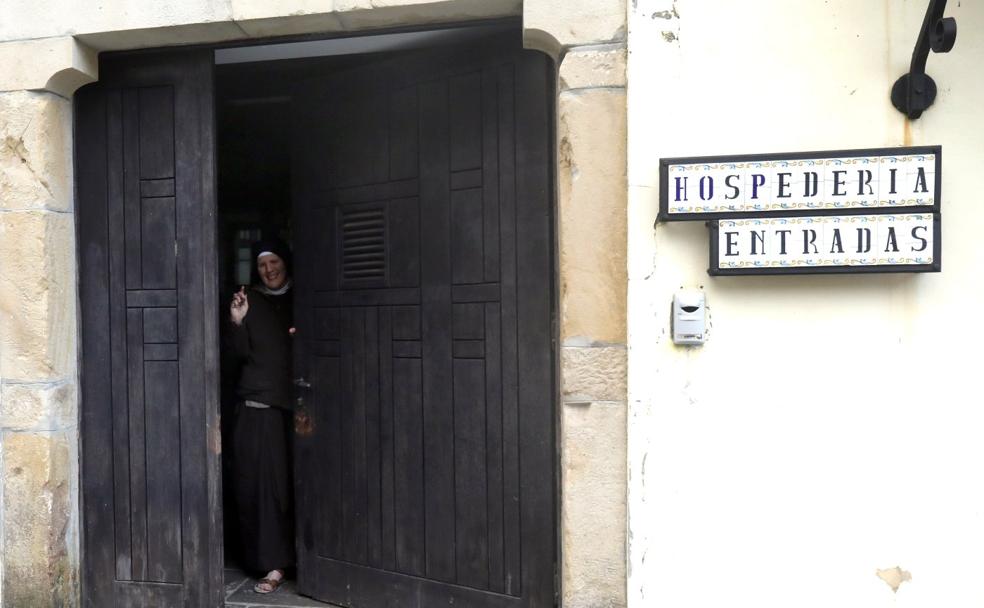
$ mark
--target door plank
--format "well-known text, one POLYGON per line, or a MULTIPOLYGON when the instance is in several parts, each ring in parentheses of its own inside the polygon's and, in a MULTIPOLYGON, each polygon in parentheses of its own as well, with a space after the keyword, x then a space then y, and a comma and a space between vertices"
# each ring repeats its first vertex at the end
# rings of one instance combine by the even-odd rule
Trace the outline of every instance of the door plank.
POLYGON ((420 284, 420 266, 419 199, 414 196, 390 200, 388 205, 389 239, 388 260, 389 284, 391 288, 405 287, 413 289, 420 284))
POLYGON ((483 283, 484 279, 484 238, 482 204, 482 190, 477 188, 457 190, 451 192, 452 261, 452 281, 455 285, 483 283))
POLYGON ((329 559, 319 559, 317 563, 324 575, 320 581, 322 593, 329 594, 341 605, 356 607, 371 607, 402 608, 408 606, 427 608, 442 606, 454 606, 458 608, 526 608, 530 606, 545 608, 552 605, 552 596, 549 603, 530 603, 525 599, 457 585, 448 585, 441 582, 424 578, 409 576, 403 573, 383 571, 329 559))
MULTIPOLYGON (((343 544, 342 533, 344 526, 340 498, 342 494, 342 434, 341 421, 338 415, 343 388, 341 357, 319 357, 315 360, 314 375, 318 380, 314 396, 316 400, 312 411, 325 413, 324 426, 321 430, 321 435, 324 439, 318 460, 307 463, 323 473, 314 477, 313 482, 319 491, 319 512, 325 517, 324 525, 320 526, 321 536, 318 548, 320 554, 339 558, 343 556, 343 544)), ((299 468, 305 463, 298 461, 295 466, 299 468)), ((316 522, 301 522, 306 526, 316 522)))
POLYGON ((174 244, 177 240, 177 234, 175 200, 172 196, 159 198, 143 198, 140 202, 140 238, 141 286, 145 289, 176 289, 176 253, 174 244))
POLYGON ((448 102, 450 149, 450 171, 458 171, 482 168, 482 122, 481 118, 482 98, 482 77, 480 71, 452 77, 448 81, 448 102))
POLYGON ((223 584, 218 547, 222 541, 219 501, 221 465, 215 435, 219 433, 218 371, 216 345, 215 300, 205 294, 216 285, 216 250, 203 248, 215 232, 215 202, 214 179, 209 172, 214 165, 214 148, 212 140, 213 74, 212 52, 203 50, 185 66, 187 78, 177 84, 178 90, 174 97, 174 116, 183 118, 174 122, 174 171, 176 179, 176 222, 185 232, 185 238, 176 238, 179 334, 179 393, 181 452, 181 511, 171 516, 182 515, 183 570, 186 604, 191 605, 221 605, 223 584), (189 116, 197 117, 197 121, 187 120, 189 116))
POLYGON ((485 433, 486 431, 487 509, 488 517, 488 577, 489 589, 496 592, 504 592, 503 569, 504 536, 503 515, 503 446, 501 364, 500 307, 498 303, 486 303, 485 308, 485 335, 486 351, 485 364, 486 380, 485 384, 486 392, 485 398, 487 414, 485 433))
MULTIPOLYGON (((548 202, 550 189, 549 108, 541 92, 547 85, 547 66, 542 54, 528 54, 528 60, 518 63, 516 73, 516 131, 527 135, 516 141, 516 169, 517 209, 517 257, 524 262, 517 266, 519 352, 517 365, 521 371, 518 395, 523 424, 519 427, 522 464, 520 472, 521 511, 523 522, 535 521, 547 510, 552 509, 555 480, 535 473, 552 470, 554 423, 552 400, 553 359, 550 355, 552 336, 552 290, 538 288, 550 274, 552 249, 548 202), (528 381, 533 377, 542 381, 528 381)), ((554 566, 549 558, 556 538, 553 527, 524 525, 522 536, 522 577, 524 590, 534 597, 547 598, 553 588, 554 566)))
POLYGON ((399 571, 409 575, 426 576, 425 504, 423 407, 421 402, 422 386, 422 367, 420 358, 393 358, 392 363, 393 368, 394 444, 395 471, 394 498, 396 507, 395 522, 395 544, 396 566, 399 571))
MULTIPOLYGON (((125 234, 124 205, 124 167, 123 154, 124 146, 122 96, 118 90, 107 94, 107 156, 106 179, 108 192, 106 241, 99 241, 97 236, 91 234, 94 247, 105 246, 108 251, 108 293, 110 317, 108 326, 90 328, 94 331, 104 330, 110 337, 111 349, 111 376, 110 380, 113 428, 112 440, 114 463, 113 477, 115 485, 113 503, 115 507, 116 577, 127 581, 134 576, 131 539, 130 477, 129 454, 129 409, 127 390, 126 332, 125 257, 123 238, 125 234)), ((89 307, 96 307, 99 300, 93 299, 89 307)), ((83 310, 89 302, 84 300, 82 304, 83 310)))
POLYGON ((366 406, 366 427, 365 438, 366 460, 367 525, 367 565, 381 568, 382 556, 382 515, 381 492, 382 481, 381 452, 381 418, 379 376, 379 307, 365 308, 365 330, 364 337, 365 351, 364 364, 366 371, 365 400, 366 406))
POLYGON ((485 590, 489 583, 488 552, 487 473, 485 387, 485 362, 481 359, 465 359, 455 358, 454 363, 454 406, 456 538, 462 539, 456 545, 456 557, 457 583, 485 590))
POLYGON ((124 222, 120 235, 125 240, 125 272, 127 289, 139 289, 143 287, 141 274, 142 266, 142 258, 141 235, 142 235, 140 178, 141 160, 140 115, 140 89, 128 88, 122 91, 122 149, 115 153, 120 155, 123 172, 120 177, 123 185, 122 196, 122 206, 124 222))
POLYGON ((174 121, 174 108, 173 89, 169 85, 159 87, 144 87, 135 91, 139 96, 138 130, 139 134, 139 173, 134 173, 135 178, 138 174, 140 179, 161 179, 174 177, 174 156, 175 144, 173 131, 174 121))
POLYGON ((419 89, 420 131, 429 137, 420 154, 421 204, 422 224, 429 227, 429 237, 421 243, 421 278, 423 357, 423 387, 425 472, 426 530, 426 573, 428 577, 449 582, 455 582, 454 450, 452 354, 451 333, 446 323, 451 314, 450 296, 451 262, 449 252, 450 225, 448 126, 448 86, 446 81, 424 83, 419 89))
POLYGON ((502 381, 503 484, 504 568, 504 593, 518 595, 522 593, 521 554, 520 488, 519 469, 520 458, 518 393, 519 387, 518 353, 517 276, 516 200, 516 134, 514 104, 514 67, 506 64, 498 70, 499 154, 500 164, 499 177, 501 232, 501 341, 502 381))
MULTIPOLYGON (((379 414, 380 468, 380 554, 379 567, 388 570, 396 570, 396 553, 395 523, 396 507, 395 494, 394 417, 395 413, 393 396, 394 388, 393 380, 392 325, 392 307, 379 307, 378 312, 379 414)), ((401 386, 400 390, 406 389, 401 386)))
POLYGON ((390 145, 390 180, 400 180, 414 178, 418 176, 417 90, 415 85, 395 90, 390 97, 389 141, 390 145))
POLYGON ((366 435, 366 383, 365 312, 361 309, 347 308, 342 310, 343 338, 344 344, 342 364, 343 382, 342 425, 342 493, 341 497, 343 525, 342 533, 344 558, 357 563, 366 564, 368 552, 368 505, 366 435))
POLYGON ((115 606, 129 608, 157 608, 167 606, 181 606, 184 602, 182 585, 143 582, 123 581, 115 581, 113 585, 116 598, 115 606))
POLYGON ((148 506, 147 483, 147 458, 146 441, 148 428, 145 417, 145 402, 143 344, 143 322, 141 309, 127 309, 126 314, 125 330, 127 334, 126 359, 128 364, 127 373, 129 428, 128 427, 129 447, 130 510, 132 575, 133 580, 149 581, 148 552, 148 531, 147 512, 148 506))
POLYGON ((146 452, 148 462, 153 464, 146 469, 146 512, 148 539, 147 546, 148 580, 160 582, 181 583, 183 578, 182 568, 181 519, 173 515, 181 513, 181 452, 174 447, 181 445, 179 412, 173 388, 179 384, 178 363, 170 361, 143 362, 145 395, 146 427, 149 431, 146 436, 146 452))
MULTIPOLYGON (((77 158, 76 173, 79 208, 88 211, 77 215, 79 242, 92 244, 79 249, 79 299, 90 304, 80 308, 80 346, 85 355, 81 361, 81 376, 87 380, 81 384, 81 402, 109 404, 101 408, 81 408, 80 431, 82 445, 113 446, 112 373, 110 326, 110 308, 107 201, 109 197, 107 154, 87 154, 77 158)), ((105 498, 121 494, 114 486, 124 481, 114 476, 114 449, 103 449, 89 453, 81 462, 82 519, 87 523, 80 531, 84 559, 81 564, 82 578, 90 582, 87 595, 88 605, 109 605, 113 595, 112 580, 124 572, 129 573, 129 563, 118 563, 115 547, 120 538, 114 525, 115 500, 105 498), (97 576, 107 571, 111 576, 97 576)), ((76 137, 98 150, 107 150, 107 98, 95 84, 76 91, 76 137)))
POLYGON ((488 179, 483 179, 482 186, 484 280, 490 282, 499 282, 500 229, 499 224, 499 163, 498 134, 499 126, 498 103, 498 77, 494 68, 486 67, 482 74, 482 162, 483 172, 488 175, 488 179))

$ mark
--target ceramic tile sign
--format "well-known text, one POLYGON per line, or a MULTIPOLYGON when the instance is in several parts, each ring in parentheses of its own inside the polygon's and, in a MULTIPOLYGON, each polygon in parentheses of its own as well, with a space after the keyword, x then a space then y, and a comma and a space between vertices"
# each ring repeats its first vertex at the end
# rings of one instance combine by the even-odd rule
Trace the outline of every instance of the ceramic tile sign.
POLYGON ((659 220, 666 221, 778 216, 892 212, 938 212, 940 203, 941 146, 815 152, 660 159, 660 201, 659 220))
POLYGON ((799 274, 850 272, 938 272, 940 268, 940 215, 935 213, 881 213, 858 215, 836 215, 727 219, 710 222, 710 258, 709 275, 751 274, 799 274))

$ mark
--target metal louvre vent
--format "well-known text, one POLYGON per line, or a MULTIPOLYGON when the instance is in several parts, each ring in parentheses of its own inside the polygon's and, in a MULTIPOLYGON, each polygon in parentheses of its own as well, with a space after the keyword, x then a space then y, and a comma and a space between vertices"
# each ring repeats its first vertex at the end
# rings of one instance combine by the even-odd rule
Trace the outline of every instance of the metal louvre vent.
POLYGON ((361 209, 341 211, 341 258, 342 280, 346 282, 378 282, 385 279, 386 269, 385 242, 385 214, 383 208, 361 209))

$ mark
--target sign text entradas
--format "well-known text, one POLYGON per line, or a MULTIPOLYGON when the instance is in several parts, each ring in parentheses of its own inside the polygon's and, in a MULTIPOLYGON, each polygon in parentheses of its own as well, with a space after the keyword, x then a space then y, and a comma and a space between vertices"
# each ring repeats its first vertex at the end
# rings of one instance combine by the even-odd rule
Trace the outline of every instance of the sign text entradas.
POLYGON ((720 220, 712 224, 710 274, 774 274, 791 272, 900 271, 939 271, 939 219, 937 214, 927 213, 751 218, 720 220))

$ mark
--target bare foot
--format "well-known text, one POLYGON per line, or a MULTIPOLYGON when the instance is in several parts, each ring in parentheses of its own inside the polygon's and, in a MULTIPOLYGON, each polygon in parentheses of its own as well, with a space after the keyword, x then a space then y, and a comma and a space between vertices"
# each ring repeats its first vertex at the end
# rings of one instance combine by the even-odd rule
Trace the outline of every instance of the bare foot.
POLYGON ((266 576, 254 585, 254 592, 261 594, 267 594, 276 591, 283 582, 284 574, 283 570, 275 569, 269 572, 266 576))

